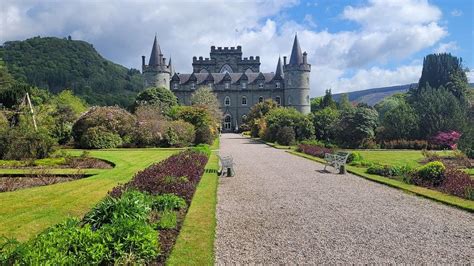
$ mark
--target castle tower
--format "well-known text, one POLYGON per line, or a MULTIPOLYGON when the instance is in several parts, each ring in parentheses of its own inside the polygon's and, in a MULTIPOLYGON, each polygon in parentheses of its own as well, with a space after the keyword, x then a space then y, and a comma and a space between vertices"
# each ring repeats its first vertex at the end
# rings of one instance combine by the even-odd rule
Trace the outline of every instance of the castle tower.
POLYGON ((156 34, 154 40, 154 41, 148 65, 145 65, 145 56, 142 56, 142 73, 144 77, 145 83, 145 88, 152 87, 163 87, 169 89, 170 82, 171 72, 173 68, 171 64, 171 59, 168 65, 166 63, 166 58, 164 58, 157 40, 156 34))
POLYGON ((302 53, 297 36, 296 34, 295 36, 289 63, 286 63, 286 59, 284 56, 284 65, 283 69, 284 73, 285 90, 285 106, 292 107, 305 114, 310 113, 310 95, 309 97, 310 89, 310 77, 311 65, 307 63, 307 52, 302 53))

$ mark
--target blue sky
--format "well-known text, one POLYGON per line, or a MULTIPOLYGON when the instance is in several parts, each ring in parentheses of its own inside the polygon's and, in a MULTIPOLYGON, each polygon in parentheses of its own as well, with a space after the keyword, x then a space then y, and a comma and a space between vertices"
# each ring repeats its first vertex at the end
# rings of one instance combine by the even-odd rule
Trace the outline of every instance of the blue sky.
MULTIPOLYGON (((104 57, 127 67, 140 68, 142 55, 149 56, 153 38, 156 32, 163 52, 167 58, 172 57, 177 71, 182 73, 191 72, 192 56, 209 56, 210 45, 231 46, 242 45, 244 56, 261 56, 261 72, 274 72, 279 55, 288 57, 296 31, 303 50, 308 52, 308 61, 312 64, 311 81, 311 96, 323 95, 325 89, 331 88, 335 93, 417 82, 421 73, 423 56, 435 52, 449 52, 464 59, 464 66, 474 69, 474 45, 473 18, 474 0, 357 0, 353 1, 329 0, 300 1, 296 0, 222 1, 139 0, 71 0, 67 1, 51 0, 38 1, 30 0, 2 0, 0 7, 0 43, 13 40, 21 40, 35 36, 51 36, 64 37, 69 35, 73 38, 90 42, 104 57)), ((474 83, 474 70, 467 74, 474 83)))

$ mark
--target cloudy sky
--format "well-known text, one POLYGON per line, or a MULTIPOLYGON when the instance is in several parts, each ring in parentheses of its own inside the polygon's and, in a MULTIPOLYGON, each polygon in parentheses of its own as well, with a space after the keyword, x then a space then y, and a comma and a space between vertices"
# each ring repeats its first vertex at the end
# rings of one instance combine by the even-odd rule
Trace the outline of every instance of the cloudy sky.
MULTIPOLYGON (((474 0, 319 0, 309 1, 287 0, 265 1, 212 1, 92 0, 42 1, 0 0, 0 43, 13 40, 21 40, 35 36, 69 36, 90 42, 104 57, 127 67, 140 68, 142 55, 149 56, 154 35, 157 34, 163 52, 167 58, 172 57, 177 72, 185 73, 191 71, 192 55, 209 57, 210 46, 233 46, 242 45, 244 56, 260 56, 264 73, 274 71, 279 56, 289 55, 294 34, 297 32, 303 50, 308 51, 308 61, 312 64, 311 81, 312 85, 311 92, 312 96, 322 95, 326 88, 332 88, 334 92, 344 92, 383 86, 397 85, 417 82, 421 72, 423 56, 435 52, 450 52, 463 58, 464 66, 474 69, 474 18, 473 14, 474 0)), ((470 80, 474 83, 474 71, 469 73, 470 80)))

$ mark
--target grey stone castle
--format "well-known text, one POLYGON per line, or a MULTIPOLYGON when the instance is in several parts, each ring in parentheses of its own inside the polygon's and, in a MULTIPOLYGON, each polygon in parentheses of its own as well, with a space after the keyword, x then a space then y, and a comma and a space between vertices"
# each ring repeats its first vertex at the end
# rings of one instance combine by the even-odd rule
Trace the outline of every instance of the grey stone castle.
POLYGON ((170 89, 177 97, 180 103, 184 105, 191 105, 190 99, 193 92, 197 89, 204 86, 210 87, 216 95, 220 103, 223 115, 222 126, 223 131, 231 131, 237 129, 253 105, 268 99, 273 99, 278 105, 292 107, 305 114, 310 112, 310 76, 311 66, 307 61, 307 52, 302 53, 297 36, 295 36, 290 58, 288 63, 285 55, 283 59, 283 66, 279 57, 275 72, 267 73, 260 72, 260 60, 259 56, 242 57, 242 47, 219 47, 211 46, 210 58, 193 57, 193 72, 189 74, 175 73, 171 60, 167 64, 155 36, 151 54, 148 65, 145 64, 145 56, 142 56, 142 71, 145 81, 145 87, 164 87, 170 89))

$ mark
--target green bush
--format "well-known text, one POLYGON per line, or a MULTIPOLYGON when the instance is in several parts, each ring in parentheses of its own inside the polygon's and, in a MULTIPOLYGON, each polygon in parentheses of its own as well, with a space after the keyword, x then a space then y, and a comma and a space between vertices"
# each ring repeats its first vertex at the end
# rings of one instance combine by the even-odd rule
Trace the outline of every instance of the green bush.
POLYGON ((107 197, 96 205, 93 209, 84 216, 83 222, 91 225, 94 230, 98 229, 104 225, 112 223, 116 219, 133 219, 139 221, 145 221, 148 217, 148 215, 151 210, 152 201, 147 195, 140 192, 131 190, 132 191, 127 191, 119 198, 107 197))
POLYGON ((96 126, 98 127, 93 127, 88 129, 81 137, 79 144, 79 148, 94 149, 98 149, 115 148, 121 145, 122 141, 121 137, 117 134, 112 132, 109 132, 106 128, 101 126, 96 126))
POLYGON ((376 164, 371 166, 367 169, 367 173, 372 174, 378 175, 386 177, 390 177, 397 176, 399 172, 397 167, 388 165, 378 165, 376 164))
POLYGON ((204 154, 208 157, 210 157, 211 153, 211 150, 209 145, 205 144, 200 144, 194 147, 191 147, 190 150, 197 152, 203 153, 204 154))
POLYGON ((115 264, 142 264, 156 257, 160 254, 159 237, 158 233, 145 221, 122 217, 116 219, 110 224, 106 224, 96 232, 101 235, 106 247, 110 251, 107 257, 108 261, 115 262, 115 264))
POLYGON ((135 124, 135 117, 124 109, 117 107, 91 107, 89 111, 80 117, 74 124, 72 130, 72 134, 75 141, 77 143, 81 142, 82 135, 86 133, 89 128, 97 127, 99 126, 104 127, 107 131, 112 133, 117 134, 122 138, 128 135, 132 134, 135 124))
POLYGON ((0 159, 12 160, 35 159, 39 159, 48 157, 53 153, 56 142, 48 133, 45 129, 40 129, 36 131, 30 128, 17 127, 4 130, 0 130, 0 159))
POLYGON ((160 219, 157 225, 159 229, 171 229, 176 228, 177 224, 177 216, 176 212, 168 210, 166 210, 161 213, 160 219))
POLYGON ((279 129, 276 135, 276 142, 281 145, 291 145, 295 143, 295 133, 292 127, 291 127, 286 126, 279 129))
POLYGON ((416 175, 423 181, 429 182, 430 183, 434 185, 438 185, 443 181, 444 173, 446 169, 443 163, 439 161, 432 161, 434 162, 430 162, 423 166, 418 169, 416 175))
POLYGON ((211 145, 216 137, 216 136, 208 125, 204 125, 196 128, 195 136, 195 140, 194 143, 199 144, 207 144, 211 145))
POLYGON ((347 159, 347 163, 356 162, 362 161, 364 159, 362 155, 358 152, 351 152, 348 157, 347 159))
POLYGON ((291 127, 294 131, 296 140, 301 141, 306 139, 310 139, 314 137, 314 127, 311 121, 309 116, 304 115, 293 108, 276 108, 269 111, 265 117, 266 124, 268 130, 266 135, 265 133, 265 140, 272 142, 276 140, 277 134, 280 129, 284 127, 291 127))
POLYGON ((193 125, 187 122, 180 120, 175 121, 168 122, 167 129, 164 135, 164 139, 165 145, 172 147, 183 147, 191 145, 193 143, 195 136, 195 130, 193 125))
POLYGON ((182 209, 186 207, 186 203, 184 199, 180 197, 173 194, 163 194, 161 195, 155 196, 152 201, 153 201, 152 206, 153 209, 158 211, 173 210, 177 210, 182 209))

